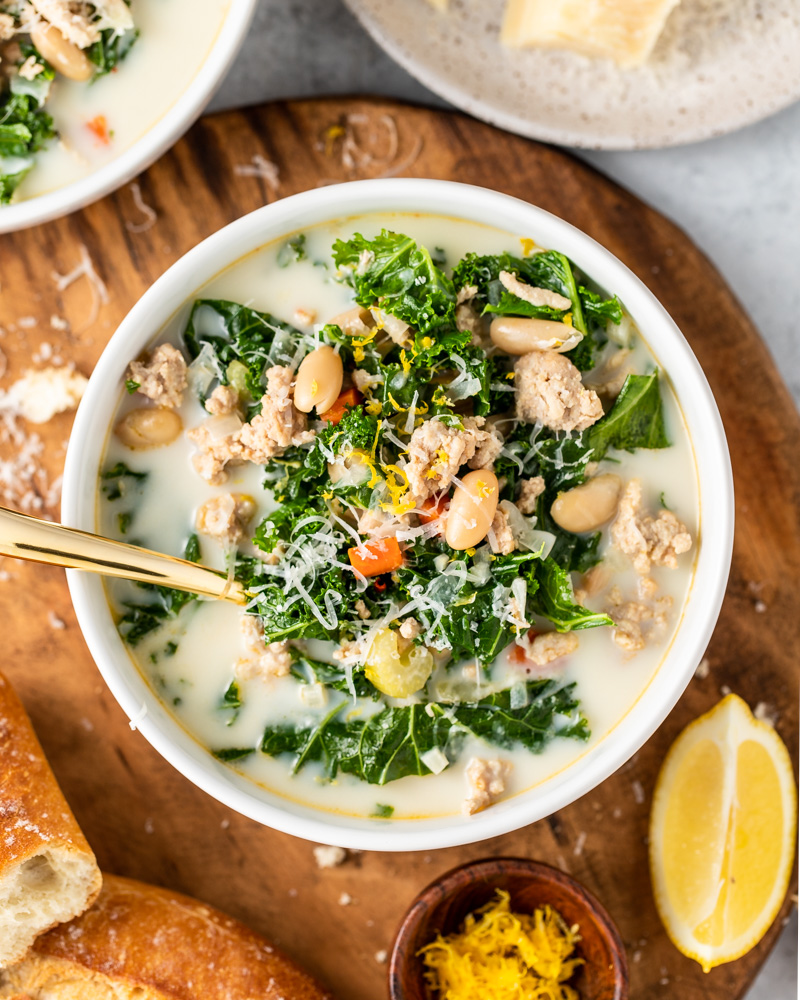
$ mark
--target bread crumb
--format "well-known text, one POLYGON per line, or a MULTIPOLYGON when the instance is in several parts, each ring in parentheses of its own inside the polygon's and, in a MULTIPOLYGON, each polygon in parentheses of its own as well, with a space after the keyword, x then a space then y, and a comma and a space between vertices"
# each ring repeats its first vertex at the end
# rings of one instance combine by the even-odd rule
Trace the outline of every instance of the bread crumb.
POLYGON ((631 784, 633 792, 634 799, 637 804, 643 804, 645 801, 645 794, 643 786, 639 780, 634 780, 631 784))
POLYGON ((317 315, 316 310, 310 309, 299 308, 295 310, 294 317, 295 323, 300 326, 311 326, 316 321, 317 315))
POLYGON ((756 613, 762 614, 767 611, 767 606, 765 602, 761 600, 754 601, 754 609, 756 613))
POLYGON ((226 818, 221 821, 220 826, 222 830, 227 830, 230 826, 230 820, 226 818))
POLYGON ((298 890, 295 888, 289 888, 288 893, 289 897, 294 898, 298 897, 298 890))
POLYGON ((574 856, 578 857, 582 855, 588 834, 584 831, 581 831, 576 840, 573 850, 574 856))
POLYGON ((66 630, 66 623, 61 619, 51 610, 48 613, 48 622, 51 628, 55 630, 66 630))
POLYGON ((145 834, 152 835, 155 828, 154 821, 151 817, 145 818, 144 827, 145 834))
POLYGON ((376 962, 380 964, 385 964, 389 955, 385 949, 381 949, 375 953, 374 957, 376 962))
POLYGON ((709 676, 710 670, 710 663, 707 657, 700 661, 697 667, 694 676, 699 679, 705 679, 709 676))
POLYGON ((30 370, 7 390, 0 392, 0 409, 22 416, 30 422, 39 424, 46 423, 57 414, 74 409, 80 402, 89 380, 71 366, 61 368, 45 368, 38 370, 30 370))
POLYGON ((341 847, 325 845, 321 845, 313 848, 313 853, 318 869, 327 869, 336 867, 342 864, 347 858, 347 851, 341 847))
POLYGON ((756 719, 765 723, 774 728, 779 718, 779 713, 774 706, 761 700, 755 707, 753 714, 756 719))
POLYGON ((350 894, 346 892, 342 892, 339 897, 338 902, 340 906, 350 906, 353 902, 353 898, 350 894))
POLYGON ((722 684, 720 688, 720 692, 721 696, 725 697, 732 693, 732 689, 726 684, 722 684))

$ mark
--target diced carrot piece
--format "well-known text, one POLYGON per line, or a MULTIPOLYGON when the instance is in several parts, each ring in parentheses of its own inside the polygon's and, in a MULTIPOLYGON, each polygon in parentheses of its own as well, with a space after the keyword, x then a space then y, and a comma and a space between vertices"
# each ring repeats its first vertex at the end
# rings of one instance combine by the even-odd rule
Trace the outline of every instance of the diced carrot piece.
POLYGON ((96 137, 102 144, 107 145, 110 143, 110 136, 106 117, 103 115, 98 115, 86 123, 87 127, 96 137))
POLYGON ((323 413, 319 415, 320 419, 335 425, 339 423, 344 416, 348 408, 352 408, 360 404, 364 400, 362 395, 356 388, 349 388, 341 393, 330 408, 323 413))
POLYGON ((390 537, 365 543, 363 547, 348 548, 348 556, 352 567, 366 577, 375 576, 393 571, 403 565, 403 553, 396 538, 390 537))
POLYGON ((422 524, 427 524, 436 520, 442 516, 449 501, 449 497, 445 492, 439 495, 428 498, 422 502, 418 515, 419 519, 422 524))
MULTIPOLYGON (((512 663, 521 664, 529 662, 527 657, 525 648, 515 643, 509 654, 509 659, 512 663)), ((537 633, 536 629, 530 629, 527 636, 530 642, 536 637, 537 633)))

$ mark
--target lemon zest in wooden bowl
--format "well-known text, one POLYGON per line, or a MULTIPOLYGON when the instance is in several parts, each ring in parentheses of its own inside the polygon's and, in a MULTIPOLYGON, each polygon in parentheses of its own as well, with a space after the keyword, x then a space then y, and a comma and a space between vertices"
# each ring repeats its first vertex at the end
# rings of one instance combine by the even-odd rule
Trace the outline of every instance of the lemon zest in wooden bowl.
POLYGON ((532 915, 511 912, 509 892, 498 889, 494 900, 467 916, 459 932, 437 939, 419 951, 426 967, 425 978, 441 1000, 516 1000, 579 1000, 579 993, 567 983, 583 960, 574 955, 576 943, 580 940, 578 925, 568 926, 559 913, 547 905, 536 909, 532 915))

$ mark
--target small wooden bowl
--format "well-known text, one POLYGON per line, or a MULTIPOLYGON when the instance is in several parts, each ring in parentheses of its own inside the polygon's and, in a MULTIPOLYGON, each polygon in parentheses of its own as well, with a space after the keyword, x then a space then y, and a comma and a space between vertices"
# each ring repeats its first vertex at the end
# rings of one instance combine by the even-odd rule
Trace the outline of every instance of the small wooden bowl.
POLYGON ((579 924, 581 939, 575 951, 585 961, 571 982, 584 1000, 627 1000, 629 993, 627 962, 623 944, 616 926, 598 900, 570 876, 545 864, 525 859, 501 858, 468 863, 449 872, 428 886, 417 898, 404 918, 394 942, 389 969, 390 1000, 436 1000, 436 996, 427 986, 418 952, 440 933, 446 935, 457 931, 467 915, 492 900, 498 887, 510 893, 512 911, 532 913, 537 907, 548 904, 560 913, 568 925, 579 924))

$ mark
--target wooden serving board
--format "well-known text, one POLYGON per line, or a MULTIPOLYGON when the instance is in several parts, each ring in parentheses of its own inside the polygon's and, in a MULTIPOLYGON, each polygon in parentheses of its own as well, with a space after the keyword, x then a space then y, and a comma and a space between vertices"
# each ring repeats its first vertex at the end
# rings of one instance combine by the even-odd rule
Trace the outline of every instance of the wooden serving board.
MULTIPOLYGON (((354 99, 283 103, 207 117, 139 180, 142 198, 158 215, 149 229, 129 186, 74 216, 0 239, 0 345, 8 361, 6 386, 49 350, 89 374, 112 330, 148 286, 184 252, 223 225, 267 202, 323 183, 386 173, 445 178, 496 188, 539 204, 589 233, 630 266, 664 303, 692 344, 716 394, 729 435, 737 492, 736 546, 727 597, 708 655, 709 675, 694 680, 670 717, 641 751, 597 790, 543 822, 486 843, 425 854, 362 853, 335 870, 318 871, 309 844, 261 827, 218 804, 177 773, 134 731, 102 682, 77 629, 62 571, 6 562, 0 588, 2 666, 19 690, 65 791, 104 869, 165 885, 213 903, 266 934, 328 984, 344 1000, 374 1000, 385 995, 385 967, 374 956, 390 947, 398 922, 415 894, 437 875, 465 860, 514 854, 546 861, 569 871, 596 893, 616 919, 628 950, 633 997, 728 1000, 743 996, 778 935, 789 910, 789 901, 763 942, 748 956, 705 975, 668 942, 651 900, 646 843, 649 803, 659 763, 680 729, 732 688, 752 705, 765 701, 776 714, 778 731, 796 755, 798 720, 796 584, 800 576, 800 424, 796 410, 764 345, 730 289, 699 250, 668 220, 590 168, 562 152, 518 138, 464 117, 380 101, 354 99), (59 294, 51 273, 67 274, 78 264, 83 243, 109 291, 92 323, 92 286, 83 276, 59 294), (52 328, 51 315, 69 320, 69 332, 52 328), (353 897, 346 909, 338 902, 343 891, 353 897)), ((45 451, 36 459, 51 482, 61 468, 71 417, 64 414, 37 428, 45 451)), ((20 501, 20 490, 4 487, 0 462, 0 502, 20 501)), ((3 460, 20 449, 7 441, 0 445, 3 460)), ((47 490, 41 476, 33 492, 47 490)))

